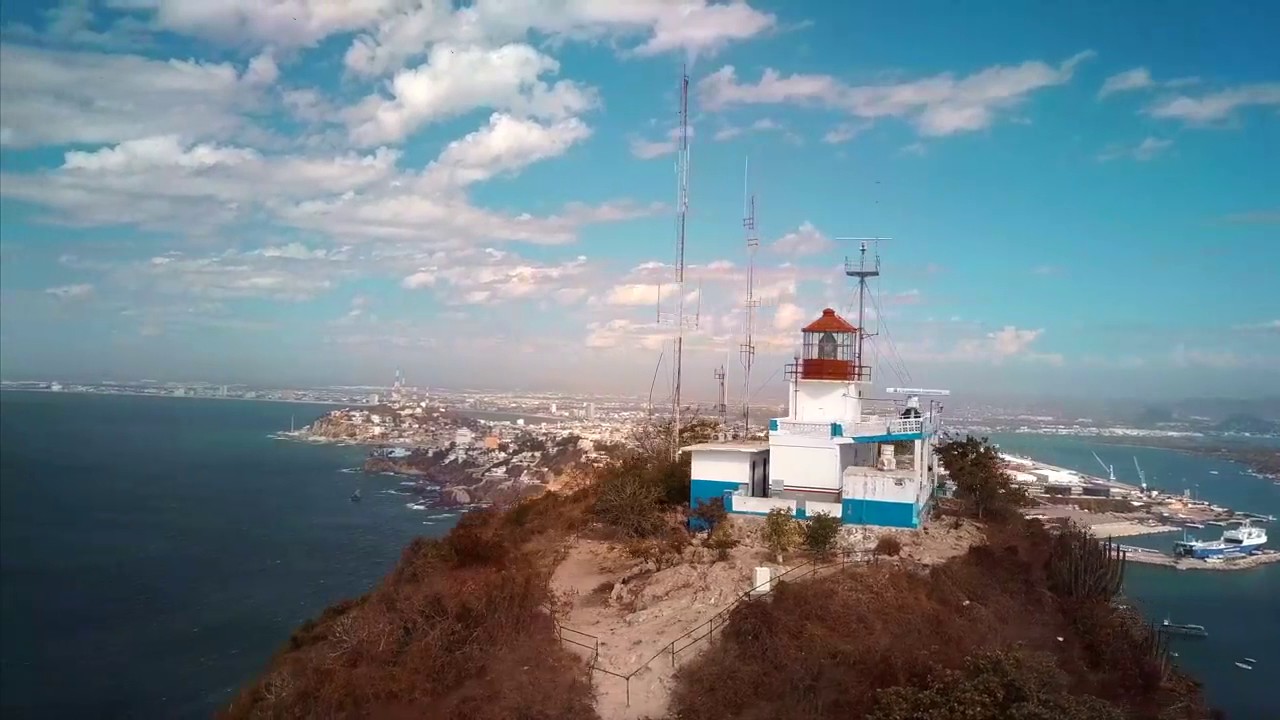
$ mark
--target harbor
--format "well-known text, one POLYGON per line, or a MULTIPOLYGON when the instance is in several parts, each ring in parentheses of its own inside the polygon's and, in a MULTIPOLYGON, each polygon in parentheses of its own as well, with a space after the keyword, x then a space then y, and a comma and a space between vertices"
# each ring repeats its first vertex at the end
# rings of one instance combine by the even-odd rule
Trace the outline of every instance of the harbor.
POLYGON ((1240 511, 1194 498, 1189 490, 1181 494, 1172 494, 1147 487, 1146 476, 1135 457, 1134 466, 1141 484, 1134 486, 1116 480, 1114 468, 1093 455, 1107 477, 1096 477, 1006 453, 1001 456, 1014 483, 1024 488, 1037 505, 1024 511, 1027 516, 1050 524, 1077 523, 1101 539, 1180 533, 1166 551, 1122 544, 1133 562, 1179 569, 1243 570, 1280 561, 1280 552, 1264 549, 1268 535, 1261 525, 1275 520, 1273 516, 1240 511))

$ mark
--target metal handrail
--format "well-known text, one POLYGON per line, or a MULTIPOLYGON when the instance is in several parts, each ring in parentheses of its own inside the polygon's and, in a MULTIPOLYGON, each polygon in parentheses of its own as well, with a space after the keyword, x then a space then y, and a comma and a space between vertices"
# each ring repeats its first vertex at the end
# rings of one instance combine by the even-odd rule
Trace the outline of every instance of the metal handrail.
POLYGON ((629 682, 631 678, 646 668, 661 655, 669 654, 674 668, 676 660, 676 655, 713 634, 716 628, 726 624, 728 614, 744 601, 751 598, 756 591, 766 587, 765 593, 770 592, 776 582, 785 579, 796 580, 837 566, 843 571, 850 563, 849 558, 854 555, 860 563, 873 554, 867 551, 840 551, 840 561, 819 565, 819 559, 809 560, 741 593, 731 603, 711 617, 663 646, 652 656, 628 673, 623 674, 610 670, 599 665, 599 640, 597 636, 564 626, 555 620, 558 639, 593 651, 589 665, 592 671, 623 679, 626 683, 626 705, 630 702, 629 682), (591 639, 594 646, 588 646, 563 636, 565 631, 591 639), (688 638, 705 626, 707 631, 678 648, 677 643, 688 638))

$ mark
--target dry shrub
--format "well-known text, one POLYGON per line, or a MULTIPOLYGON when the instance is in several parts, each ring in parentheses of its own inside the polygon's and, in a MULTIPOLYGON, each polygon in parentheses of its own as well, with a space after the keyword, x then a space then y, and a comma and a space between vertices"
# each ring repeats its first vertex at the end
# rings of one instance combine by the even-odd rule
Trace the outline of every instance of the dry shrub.
MULTIPOLYGON (((1093 608, 1104 616, 1086 621, 1093 630, 1076 630, 1080 615, 1047 590, 1048 534, 1036 524, 1016 522, 988 528, 988 542, 925 573, 889 564, 872 565, 793 583, 781 582, 769 598, 747 601, 734 610, 720 640, 680 670, 670 705, 678 718, 862 718, 876 709, 877 691, 891 687, 929 688, 941 670, 961 671, 972 657, 991 651, 1046 653, 1067 676, 1072 695, 1093 695, 1127 709, 1134 718, 1156 718, 1155 711, 1184 703, 1184 713, 1166 717, 1203 717, 1204 712, 1194 688, 1143 680, 1141 654, 1108 619, 1109 605, 1093 608), (1114 663, 1125 664, 1130 669, 1117 672, 1114 663)), ((954 718, 963 715, 943 714, 899 717, 954 718)))
POLYGON ((624 551, 630 557, 648 563, 655 570, 662 570, 680 563, 683 558, 685 550, 691 545, 690 536, 680 528, 667 526, 662 536, 632 540, 622 547, 624 551))
POLYGON ((873 552, 877 555, 892 557, 900 555, 902 548, 902 543, 900 539, 894 535, 886 533, 880 536, 874 548, 873 552))
POLYGON ((716 559, 723 561, 729 559, 731 550, 740 544, 739 540, 735 537, 731 521, 725 520, 714 526, 707 538, 705 545, 716 552, 716 559))
POLYGON ((590 498, 533 499, 517 507, 519 516, 483 512, 469 513, 451 534, 440 540, 416 540, 407 548, 398 566, 377 589, 359 600, 335 606, 316 621, 305 624, 257 682, 243 690, 223 715, 229 718, 285 717, 460 718, 484 720, 504 718, 571 719, 594 717, 588 671, 578 658, 561 647, 550 613, 549 567, 538 545, 545 532, 575 527, 585 520, 590 498))

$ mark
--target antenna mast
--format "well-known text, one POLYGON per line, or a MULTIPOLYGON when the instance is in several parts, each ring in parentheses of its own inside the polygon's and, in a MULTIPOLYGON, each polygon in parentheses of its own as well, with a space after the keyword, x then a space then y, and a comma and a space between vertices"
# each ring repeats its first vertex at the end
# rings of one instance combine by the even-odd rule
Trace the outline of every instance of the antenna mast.
POLYGON ((726 421, 727 411, 727 397, 725 380, 726 378, 726 369, 723 364, 714 371, 714 376, 718 384, 718 399, 716 409, 720 419, 720 423, 723 428, 726 421))
MULTIPOLYGON (((680 130, 676 169, 677 179, 677 232, 675 278, 677 298, 677 312, 669 320, 675 324, 677 333, 674 343, 672 411, 673 417, 673 457, 679 458, 680 444, 683 336, 687 320, 684 313, 684 293, 686 225, 688 206, 689 147, 688 109, 688 93, 689 79, 686 69, 682 67, 680 103, 680 130)), ((691 326, 697 328, 698 317, 693 317, 691 326)), ((668 319, 659 315, 660 322, 668 319)))
POLYGON ((754 269, 756 252, 759 245, 759 239, 756 232, 755 197, 750 193, 749 172, 749 157, 744 163, 744 211, 743 224, 747 255, 747 290, 744 305, 745 316, 744 329, 744 339, 740 349, 740 356, 744 371, 743 407, 744 436, 749 435, 750 417, 751 372, 755 353, 753 337, 755 309, 761 304, 754 296, 754 269))
POLYGON ((878 251, 878 243, 891 238, 864 238, 842 237, 838 241, 859 241, 859 255, 856 263, 853 258, 845 257, 845 274, 858 280, 858 313, 855 367, 858 379, 867 380, 863 375, 866 369, 863 352, 863 343, 865 338, 875 336, 879 333, 868 333, 865 329, 865 313, 867 289, 867 279, 880 276, 880 259, 878 251), (868 243, 873 243, 871 259, 867 258, 868 243))

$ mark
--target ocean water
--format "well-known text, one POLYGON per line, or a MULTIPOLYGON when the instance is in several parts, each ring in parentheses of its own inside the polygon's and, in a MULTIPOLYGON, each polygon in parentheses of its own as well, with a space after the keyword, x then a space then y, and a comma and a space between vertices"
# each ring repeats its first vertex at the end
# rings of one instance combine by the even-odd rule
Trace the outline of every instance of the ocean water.
MULTIPOLYGON (((1168 617, 1173 621, 1203 624, 1210 635, 1206 638, 1175 638, 1172 649, 1179 654, 1175 660, 1203 684, 1209 702, 1235 720, 1280 718, 1280 697, 1275 680, 1280 677, 1280 563, 1241 571, 1178 570, 1130 563, 1126 570, 1125 593, 1153 623, 1168 617), (1233 665, 1246 656, 1258 660, 1251 672, 1233 665)), ((1189 488, 1199 498, 1234 509, 1280 517, 1280 487, 1268 480, 1247 475, 1247 468, 1234 463, 1160 449, 1099 444, 1086 439, 1031 435, 999 435, 991 437, 1002 449, 1070 469, 1097 475, 1103 471, 1091 453, 1095 452, 1115 469, 1117 480, 1138 484, 1133 458, 1137 458, 1147 476, 1149 486, 1176 493, 1189 488)), ((1180 533, 1125 538, 1125 543, 1169 551, 1180 533)), ((1269 547, 1280 550, 1280 523, 1268 523, 1269 547)), ((1203 540, 1216 536, 1222 529, 1211 526, 1197 532, 1203 540)))
MULTIPOLYGON (((5 392, 0 395, 0 704, 4 717, 208 717, 263 668, 296 626, 336 601, 366 592, 392 567, 413 536, 443 534, 457 519, 408 510, 395 478, 342 472, 359 464, 365 451, 356 447, 306 445, 270 439, 268 434, 311 419, 329 407, 247 401, 5 392), (347 500, 357 486, 363 491, 360 504, 347 500)), ((1207 625, 1210 638, 1178 641, 1179 662, 1204 683, 1210 701, 1236 719, 1280 718, 1280 699, 1266 681, 1280 670, 1280 565, 1241 572, 1189 572, 1131 565, 1125 590, 1155 622, 1164 617, 1207 625), (1252 673, 1232 665, 1244 655, 1259 660, 1252 673)), ((1280 489, 1228 463, 1160 450, 1104 446, 1070 438, 1004 435, 995 439, 1003 448, 1084 472, 1096 469, 1090 449, 1114 464, 1120 479, 1134 479, 1131 456, 1137 455, 1154 486, 1178 491, 1199 482, 1199 496, 1240 509, 1280 515, 1280 489)), ((1134 539, 1134 543, 1168 547, 1171 537, 1134 539)))
POLYGON ((329 407, 249 401, 5 392, 0 394, 0 707, 5 717, 122 717, 207 718, 264 667, 297 625, 334 602, 364 593, 389 571, 413 536, 443 534, 456 520, 406 509, 406 497, 381 492, 397 487, 398 478, 341 472, 362 462, 364 451, 356 447, 314 446, 270 439, 269 433, 289 428, 292 415, 302 425, 329 407), (361 503, 348 501, 355 488, 363 490, 361 503))

